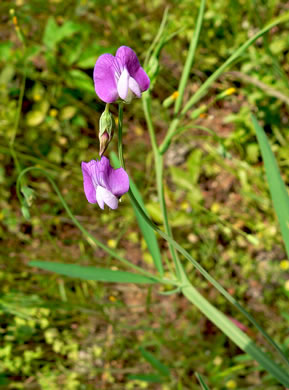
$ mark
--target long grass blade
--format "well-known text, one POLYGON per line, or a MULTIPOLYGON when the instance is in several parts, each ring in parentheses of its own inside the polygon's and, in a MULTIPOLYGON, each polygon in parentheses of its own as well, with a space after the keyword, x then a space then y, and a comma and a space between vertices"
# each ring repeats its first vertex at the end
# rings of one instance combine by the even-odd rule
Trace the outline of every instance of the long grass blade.
POLYGON ((256 118, 252 114, 252 121, 254 126, 264 162, 267 179, 269 186, 270 191, 273 202, 274 208, 278 217, 279 222, 288 258, 289 258, 289 198, 287 190, 281 176, 275 157, 271 149, 269 142, 265 133, 263 129, 259 124, 256 118))
POLYGON ((187 285, 182 290, 183 294, 194 304, 195 304, 202 313, 210 320, 241 349, 250 355, 254 359, 268 372, 276 379, 285 386, 289 387, 289 374, 280 367, 272 360, 259 348, 255 344, 250 337, 243 332, 225 315, 216 308, 209 302, 191 285, 187 285))
POLYGON ((31 266, 36 267, 59 274, 75 278, 79 278, 85 280, 91 280, 104 282, 123 283, 150 284, 156 283, 157 281, 151 278, 146 277, 146 276, 125 271, 118 270, 114 270, 102 268, 98 268, 91 266, 84 266, 73 264, 68 264, 45 261, 30 261, 29 264, 31 266))
POLYGON ((201 386, 202 390, 210 390, 209 388, 204 381, 202 377, 199 373, 195 373, 195 375, 199 382, 201 386))
POLYGON ((256 40, 262 36, 268 31, 279 24, 285 22, 289 20, 289 12, 286 12, 280 17, 276 19, 270 23, 248 40, 235 51, 216 71, 207 79, 197 91, 189 100, 186 104, 181 112, 183 115, 194 105, 205 95, 207 91, 216 79, 237 59, 242 55, 249 46, 253 44, 256 40))
POLYGON ((185 88, 187 84, 193 61, 194 61, 195 53, 198 42, 201 29, 203 20, 206 0, 202 0, 199 9, 196 25, 190 45, 189 50, 183 70, 178 89, 178 96, 175 103, 174 112, 175 116, 179 112, 182 104, 185 88))
POLYGON ((142 211, 140 206, 137 202, 130 190, 129 194, 131 198, 132 202, 134 202, 140 213, 143 213, 143 216, 156 232, 167 241, 173 245, 177 251, 183 255, 188 261, 190 261, 199 272, 233 305, 255 326, 264 337, 278 353, 285 363, 289 366, 289 361, 287 357, 282 350, 274 341, 269 335, 245 309, 240 305, 236 299, 232 296, 211 276, 191 255, 174 240, 157 227, 153 223, 142 211))
POLYGON ((158 371, 159 374, 165 377, 169 377, 170 376, 170 372, 169 368, 160 361, 153 355, 148 351, 141 347, 140 346, 140 351, 145 360, 154 368, 158 371))

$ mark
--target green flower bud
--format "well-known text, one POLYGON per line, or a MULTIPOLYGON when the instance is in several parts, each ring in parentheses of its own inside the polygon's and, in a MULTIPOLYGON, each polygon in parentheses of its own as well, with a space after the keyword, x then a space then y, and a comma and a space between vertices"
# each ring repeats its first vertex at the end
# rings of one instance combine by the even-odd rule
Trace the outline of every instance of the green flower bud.
POLYGON ((109 104, 107 104, 105 110, 102 114, 100 118, 99 125, 99 140, 100 144, 99 155, 102 156, 112 139, 114 133, 115 123, 114 119, 112 115, 109 110, 109 104))

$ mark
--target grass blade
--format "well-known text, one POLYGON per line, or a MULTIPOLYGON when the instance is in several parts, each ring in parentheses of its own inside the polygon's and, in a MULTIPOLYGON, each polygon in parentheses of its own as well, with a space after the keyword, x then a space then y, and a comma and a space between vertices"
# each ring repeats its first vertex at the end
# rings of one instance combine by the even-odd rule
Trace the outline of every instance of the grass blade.
POLYGON ((123 283, 148 284, 157 283, 154 279, 138 274, 131 273, 131 272, 101 268, 98 268, 90 266, 83 266, 72 264, 57 263, 53 262, 39 261, 33 261, 29 262, 30 266, 36 267, 63 275, 71 277, 78 278, 86 280, 91 280, 104 282, 123 283))
POLYGON ((170 376, 170 372, 168 367, 166 366, 161 362, 153 355, 148 351, 141 347, 140 346, 140 351, 145 360, 154 368, 158 371, 159 374, 163 376, 168 377, 170 376))
POLYGON ((216 71, 207 79, 197 91, 189 100, 186 104, 181 113, 184 114, 205 95, 207 91, 216 79, 238 58, 243 54, 248 47, 254 43, 254 42, 268 31, 279 24, 289 20, 289 12, 286 12, 280 17, 276 19, 270 23, 248 40, 235 51, 216 71))
MULTIPOLYGON (((285 363, 289 366, 289 362, 286 355, 278 345, 274 341, 269 335, 247 311, 247 310, 242 307, 237 300, 226 291, 219 282, 216 281, 196 260, 183 248, 174 240, 153 224, 151 220, 147 218, 146 214, 143 214, 143 217, 147 219, 147 221, 157 233, 172 245, 173 245, 176 250, 184 256, 187 260, 191 262, 194 266, 204 277, 207 280, 236 308, 253 324, 264 337, 278 353, 285 363)), ((131 199, 139 209, 139 212, 142 213, 140 205, 138 205, 136 200, 131 192, 129 192, 131 199)))
POLYGON ((186 285, 182 290, 183 294, 187 297, 187 299, 197 306, 200 311, 211 321, 226 335, 241 349, 250 355, 254 359, 268 372, 276 379, 286 387, 289 387, 289 375, 263 352, 261 349, 256 346, 249 336, 248 336, 243 332, 224 314, 216 308, 209 302, 191 285, 186 285))
POLYGON ((195 29, 193 35, 190 45, 188 54, 182 74, 178 89, 179 94, 177 98, 175 104, 174 113, 176 116, 180 110, 182 103, 185 89, 188 80, 192 65, 195 55, 196 48, 198 43, 200 32, 203 20, 205 7, 205 0, 201 0, 198 16, 195 29))
POLYGON ((259 124, 255 117, 252 114, 252 120, 254 128, 256 132, 257 137, 260 147, 263 159, 268 183, 273 203, 279 222, 288 258, 289 258, 289 198, 287 190, 281 176, 275 157, 271 149, 269 142, 265 133, 263 129, 259 124))
POLYGON ((199 373, 195 373, 195 375, 201 386, 202 390, 210 390, 209 388, 204 381, 202 377, 199 373))
MULTIPOLYGON (((133 202, 132 204, 136 217, 139 227, 146 242, 150 253, 153 259, 155 266, 159 273, 162 278, 164 273, 163 268, 161 256, 160 252, 159 247, 155 233, 151 226, 147 222, 139 211, 135 206, 133 202)), ((141 206, 143 211, 147 214, 141 195, 132 179, 130 177, 130 188, 138 202, 141 206)), ((119 162, 118 158, 116 154, 112 152, 110 156, 114 165, 119 166, 119 162)))

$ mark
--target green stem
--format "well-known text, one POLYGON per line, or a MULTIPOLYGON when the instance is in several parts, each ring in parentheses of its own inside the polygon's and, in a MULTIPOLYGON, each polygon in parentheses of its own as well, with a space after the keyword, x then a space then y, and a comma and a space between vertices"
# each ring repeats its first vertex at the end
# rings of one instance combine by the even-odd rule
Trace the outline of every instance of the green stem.
POLYGON ((166 7, 164 11, 163 17, 161 23, 159 30, 147 52, 144 63, 144 65, 146 68, 149 62, 150 56, 157 44, 161 38, 166 25, 168 14, 168 7, 166 7))
POLYGON ((289 361, 284 353, 281 349, 267 333, 247 311, 239 304, 237 300, 226 291, 200 264, 184 249, 175 241, 155 225, 146 214, 141 207, 134 196, 131 190, 129 190, 129 195, 131 200, 142 216, 146 221, 158 234, 172 245, 173 245, 175 249, 194 265, 194 266, 204 277, 208 281, 236 308, 247 318, 249 322, 257 328, 264 337, 278 353, 285 363, 289 366, 289 361))
POLYGON ((122 167, 125 169, 124 157, 123 156, 122 137, 123 119, 123 102, 119 103, 118 120, 118 153, 120 162, 122 167))
MULTIPOLYGON (((165 200, 163 182, 163 158, 158 148, 155 133, 153 124, 151 119, 150 106, 150 96, 148 90, 143 96, 143 103, 145 118, 147 123, 151 141, 154 157, 156 176, 157 186, 157 190, 160 204, 163 217, 165 231, 167 235, 173 238, 171 229, 169 224, 167 210, 165 200)), ((177 279, 181 280, 180 279, 181 275, 181 270, 182 266, 178 258, 175 248, 168 242, 170 252, 175 266, 176 273, 177 279)))
POLYGON ((79 222, 73 214, 59 190, 53 179, 51 177, 46 171, 40 168, 36 167, 28 167, 22 171, 19 175, 17 179, 17 183, 16 187, 17 195, 22 204, 21 185, 21 181, 24 175, 32 171, 37 171, 44 175, 48 180, 56 193, 66 212, 73 222, 88 240, 89 243, 101 248, 111 256, 115 258, 127 266, 161 283, 167 283, 176 284, 169 281, 161 279, 137 266, 132 263, 119 255, 116 251, 106 246, 87 231, 79 222))
POLYGON ((181 118, 181 116, 176 118, 175 118, 172 120, 166 135, 162 143, 159 148, 159 153, 162 155, 166 152, 170 145, 172 139, 176 132, 176 130, 181 118))

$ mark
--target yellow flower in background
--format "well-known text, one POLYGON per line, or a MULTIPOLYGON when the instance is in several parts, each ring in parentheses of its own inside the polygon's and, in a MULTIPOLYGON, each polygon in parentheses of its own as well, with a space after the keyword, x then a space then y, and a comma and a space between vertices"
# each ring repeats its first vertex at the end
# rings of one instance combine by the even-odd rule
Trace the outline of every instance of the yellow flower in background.
POLYGON ((236 88, 232 87, 230 89, 229 87, 226 91, 225 89, 224 95, 226 96, 229 96, 235 93, 236 92, 236 88))
POLYGON ((287 260, 282 260, 280 263, 280 268, 285 271, 289 270, 289 261, 287 260))
POLYGON ((173 94, 171 96, 173 100, 176 100, 179 95, 179 93, 180 92, 177 91, 173 92, 173 94))
POLYGON ((237 387, 237 383, 233 380, 229 380, 226 384, 226 388, 229 389, 236 389, 237 387))

